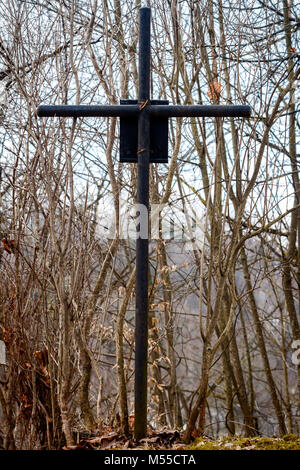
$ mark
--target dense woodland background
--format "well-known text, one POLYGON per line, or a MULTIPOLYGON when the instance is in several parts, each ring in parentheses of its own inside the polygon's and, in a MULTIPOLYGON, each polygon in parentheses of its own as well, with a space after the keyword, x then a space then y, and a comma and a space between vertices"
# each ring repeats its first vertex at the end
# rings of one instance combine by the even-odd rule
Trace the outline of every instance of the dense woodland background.
MULTIPOLYGON (((296 112, 299 95, 299 3, 295 0, 151 0, 152 16, 152 97, 176 104, 249 104, 253 110, 251 119, 171 119, 169 126, 169 164, 151 165, 151 203, 173 204, 178 210, 195 207, 204 229, 201 243, 187 250, 184 240, 160 239, 151 241, 149 340, 149 426, 185 429, 186 442, 194 435, 281 435, 300 432, 300 330, 299 326, 300 238, 300 170, 297 160, 296 138, 299 133, 299 117, 296 112)), ((40 119, 35 114, 38 104, 78 104, 119 103, 119 98, 137 98, 137 36, 139 0, 2 0, 0 7, 0 92, 1 108, 0 141, 1 182, 0 233, 1 240, 0 337, 6 347, 6 365, 0 366, 0 445, 7 449, 54 449, 73 444, 77 437, 104 430, 108 425, 128 435, 132 422, 134 374, 134 316, 135 242, 118 237, 119 223, 114 238, 102 237, 99 222, 106 224, 102 213, 120 214, 119 198, 135 202, 136 165, 118 163, 119 125, 117 119, 40 119)))

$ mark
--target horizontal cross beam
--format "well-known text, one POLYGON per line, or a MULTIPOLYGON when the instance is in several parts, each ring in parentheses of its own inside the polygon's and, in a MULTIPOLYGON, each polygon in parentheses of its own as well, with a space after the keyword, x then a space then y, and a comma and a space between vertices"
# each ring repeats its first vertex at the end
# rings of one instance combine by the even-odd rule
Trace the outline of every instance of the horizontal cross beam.
MULTIPOLYGON (((158 117, 245 117, 250 117, 251 113, 251 106, 243 105, 149 105, 144 108, 151 116, 158 117)), ((40 117, 115 117, 131 117, 138 116, 141 111, 139 103, 135 105, 52 105, 40 105, 37 109, 37 115, 40 117)))

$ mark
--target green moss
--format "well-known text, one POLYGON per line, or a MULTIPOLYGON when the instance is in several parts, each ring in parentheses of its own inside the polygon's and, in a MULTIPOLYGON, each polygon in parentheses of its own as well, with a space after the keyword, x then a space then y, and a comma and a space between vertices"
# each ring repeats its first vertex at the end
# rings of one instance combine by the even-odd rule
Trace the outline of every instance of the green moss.
POLYGON ((294 434, 288 434, 284 436, 283 435, 283 440, 288 441, 293 441, 297 440, 295 441, 299 440, 300 436, 298 436, 294 434))
POLYGON ((201 438, 196 439, 191 445, 186 447, 186 449, 191 450, 261 450, 300 450, 300 436, 298 435, 289 434, 280 438, 267 438, 263 437, 247 438, 237 436, 232 438, 226 437, 216 440, 201 438))

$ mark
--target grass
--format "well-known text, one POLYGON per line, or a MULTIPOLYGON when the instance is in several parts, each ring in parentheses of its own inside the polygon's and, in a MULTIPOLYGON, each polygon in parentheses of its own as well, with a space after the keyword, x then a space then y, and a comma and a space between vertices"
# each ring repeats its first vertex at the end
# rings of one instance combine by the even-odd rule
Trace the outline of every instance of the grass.
POLYGON ((279 438, 256 437, 250 438, 246 438, 237 436, 233 437, 224 437, 217 440, 213 440, 206 438, 198 438, 190 445, 184 448, 188 450, 222 450, 300 450, 300 435, 289 434, 279 438))

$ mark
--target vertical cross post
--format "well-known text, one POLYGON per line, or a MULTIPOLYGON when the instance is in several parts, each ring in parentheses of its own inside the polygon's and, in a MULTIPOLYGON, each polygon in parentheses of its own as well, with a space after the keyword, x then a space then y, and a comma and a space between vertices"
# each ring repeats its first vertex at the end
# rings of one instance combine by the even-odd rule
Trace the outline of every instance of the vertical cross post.
POLYGON ((137 201, 138 207, 145 207, 146 211, 139 215, 140 224, 145 224, 147 227, 137 227, 138 232, 136 242, 136 303, 135 336, 135 409, 134 436, 137 440, 146 436, 147 430, 147 365, 148 321, 148 233, 149 218, 148 214, 149 210, 149 169, 150 147, 150 117, 147 106, 150 101, 150 15, 151 13, 149 8, 140 8, 140 15, 139 42, 139 91, 138 98, 141 111, 138 118, 138 162, 137 185, 137 201), (142 236, 146 230, 147 236, 142 236))
POLYGON ((41 117, 105 117, 109 116, 122 118, 130 120, 137 119, 138 130, 136 147, 136 136, 131 147, 137 149, 137 155, 133 156, 128 160, 126 154, 124 161, 137 162, 138 166, 137 189, 137 206, 140 211, 139 222, 144 225, 137 228, 136 251, 136 313, 135 336, 135 412, 134 435, 137 441, 147 435, 147 372, 148 328, 148 280, 149 258, 148 254, 149 240, 149 171, 150 153, 153 162, 166 162, 164 153, 167 148, 167 128, 162 120, 156 128, 158 120, 173 117, 249 117, 251 113, 250 107, 243 105, 234 106, 230 105, 167 105, 168 101, 150 101, 150 26, 151 12, 150 8, 140 8, 139 37, 139 85, 138 104, 134 104, 108 105, 62 105, 54 106, 40 105, 37 110, 37 115, 41 117), (166 139, 165 145, 161 145, 160 138, 166 139), (162 125, 164 132, 158 132, 162 125))

